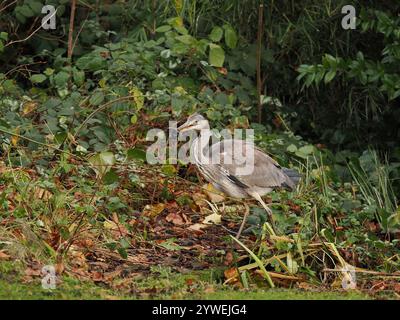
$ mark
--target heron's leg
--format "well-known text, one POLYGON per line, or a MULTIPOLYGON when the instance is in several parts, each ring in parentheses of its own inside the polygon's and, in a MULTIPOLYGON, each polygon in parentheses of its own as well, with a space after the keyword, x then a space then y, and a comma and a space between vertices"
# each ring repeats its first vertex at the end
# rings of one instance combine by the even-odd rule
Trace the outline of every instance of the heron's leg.
POLYGON ((275 229, 275 226, 272 214, 272 211, 262 199, 260 195, 256 192, 253 192, 249 194, 258 201, 263 207, 266 211, 268 215, 269 219, 273 229, 275 229))
POLYGON ((247 220, 247 218, 249 214, 250 210, 248 205, 244 202, 243 203, 245 207, 245 213, 241 224, 237 234, 236 237, 236 239, 239 239, 244 227, 247 220))

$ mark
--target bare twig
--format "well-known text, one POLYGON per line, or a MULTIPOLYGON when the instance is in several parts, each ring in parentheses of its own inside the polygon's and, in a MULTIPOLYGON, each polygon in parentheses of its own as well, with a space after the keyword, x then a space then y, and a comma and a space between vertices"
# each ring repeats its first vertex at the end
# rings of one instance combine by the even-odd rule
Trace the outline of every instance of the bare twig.
POLYGON ((82 24, 76 36, 72 46, 72 52, 73 52, 75 47, 80 34, 82 31, 88 19, 89 13, 88 14, 85 20, 82 24))
POLYGON ((78 128, 75 133, 74 136, 74 138, 76 138, 81 129, 85 126, 92 117, 97 113, 107 108, 117 102, 123 101, 125 100, 129 100, 133 98, 133 96, 124 96, 108 102, 102 105, 91 113, 78 128))
MULTIPOLYGON (((6 46, 3 47, 6 47, 16 43, 24 42, 28 40, 42 28, 42 24, 39 24, 41 25, 30 34, 30 35, 23 39, 11 41, 4 45, 6 46)), ((57 12, 57 9, 56 9, 51 16, 44 21, 45 22, 49 21, 57 12)))
POLYGON ((76 6, 76 0, 71 0, 71 10, 69 26, 68 43, 68 53, 67 55, 68 59, 71 59, 73 51, 73 43, 74 45, 73 38, 74 25, 76 6))
POLYGON ((14 136, 24 140, 26 140, 33 143, 50 148, 77 158, 82 161, 86 161, 86 160, 80 157, 65 150, 63 150, 59 148, 52 145, 41 142, 12 132, 4 129, 0 128, 0 132, 14 136))
POLYGON ((4 7, 0 9, 0 13, 5 10, 9 7, 16 3, 17 3, 18 0, 16 0, 8 4, 4 7))
POLYGON ((263 4, 259 4, 259 13, 257 38, 257 65, 256 69, 257 73, 257 86, 258 108, 258 122, 261 123, 262 119, 262 105, 261 100, 262 86, 261 63, 262 44, 263 24, 263 14, 264 8, 263 4))

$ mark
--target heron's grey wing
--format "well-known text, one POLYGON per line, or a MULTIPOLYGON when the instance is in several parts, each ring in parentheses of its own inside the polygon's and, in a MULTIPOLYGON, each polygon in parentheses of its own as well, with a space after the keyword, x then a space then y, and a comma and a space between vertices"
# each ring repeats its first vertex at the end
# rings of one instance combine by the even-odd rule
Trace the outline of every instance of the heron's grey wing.
POLYGON ((221 166, 232 178, 237 180, 242 184, 248 187, 268 188, 283 187, 293 188, 294 184, 288 176, 284 172, 278 163, 253 144, 242 140, 233 139, 230 141, 226 141, 218 143, 212 146, 211 152, 214 156, 215 153, 220 152, 221 158, 221 166), (244 166, 248 166, 251 165, 251 170, 243 170, 244 166))

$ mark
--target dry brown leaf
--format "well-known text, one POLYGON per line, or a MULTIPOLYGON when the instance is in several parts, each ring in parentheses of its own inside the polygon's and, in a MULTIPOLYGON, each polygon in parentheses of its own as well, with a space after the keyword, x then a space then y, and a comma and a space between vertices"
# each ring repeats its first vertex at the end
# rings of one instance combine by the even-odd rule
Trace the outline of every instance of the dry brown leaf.
POLYGON ((227 75, 228 73, 227 69, 222 67, 221 67, 217 68, 217 69, 220 74, 227 75))
POLYGON ((39 270, 33 269, 29 267, 27 268, 26 268, 24 272, 25 276, 31 277, 35 276, 39 276, 41 275, 41 271, 39 270))
POLYGON ((153 218, 160 214, 165 208, 165 204, 163 203, 157 203, 159 204, 151 205, 146 205, 143 212, 143 215, 146 216, 153 218))
POLYGON ((24 116, 30 113, 34 110, 35 110, 38 104, 37 102, 33 101, 28 101, 23 104, 22 115, 24 116))
POLYGON ((215 292, 215 288, 213 286, 209 285, 204 289, 204 293, 213 293, 215 292))
POLYGON ((233 256, 232 252, 228 252, 225 257, 224 261, 224 265, 228 266, 229 265, 233 262, 233 256))
POLYGON ((226 279, 225 283, 232 283, 230 284, 237 282, 239 277, 238 269, 236 268, 231 268, 224 271, 224 275, 226 279))
POLYGON ((52 197, 52 193, 46 190, 39 187, 35 187, 34 193, 34 197, 38 199, 48 200, 52 197))
POLYGON ((63 263, 62 262, 58 262, 55 266, 55 270, 58 275, 60 275, 64 272, 65 268, 63 263))
POLYGON ((10 256, 7 254, 6 254, 4 250, 0 250, 0 260, 9 260, 10 256))
POLYGON ((218 213, 215 213, 208 215, 203 221, 204 224, 221 224, 221 215, 217 214, 218 213))
POLYGON ((225 200, 225 196, 221 192, 214 188, 212 184, 208 183, 210 184, 203 185, 203 189, 210 201, 214 203, 222 202, 225 200))
POLYGON ((205 195, 202 193, 197 193, 197 192, 193 194, 192 197, 193 200, 198 207, 208 207, 208 205, 206 201, 206 195, 205 195))
POLYGON ((99 282, 104 280, 103 273, 102 273, 98 271, 95 271, 91 273, 91 277, 94 282, 99 282))
POLYGON ((180 214, 173 212, 169 214, 168 214, 166 218, 167 223, 168 222, 172 222, 175 225, 183 225, 187 223, 183 220, 183 218, 180 214))
POLYGON ((201 230, 207 227, 207 225, 201 223, 197 223, 195 224, 194 224, 188 227, 188 229, 192 230, 193 231, 199 231, 204 232, 201 230))

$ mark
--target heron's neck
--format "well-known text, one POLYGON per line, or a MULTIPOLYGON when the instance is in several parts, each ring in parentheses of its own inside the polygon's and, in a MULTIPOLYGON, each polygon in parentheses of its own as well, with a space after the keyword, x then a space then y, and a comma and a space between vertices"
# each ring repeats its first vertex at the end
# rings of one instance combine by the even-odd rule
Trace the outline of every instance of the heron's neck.
POLYGON ((200 131, 199 134, 193 143, 193 153, 194 159, 196 164, 206 164, 210 163, 209 150, 209 140, 211 136, 211 132, 209 128, 209 127, 200 131), (207 153, 205 155, 204 152, 206 148, 207 153))

